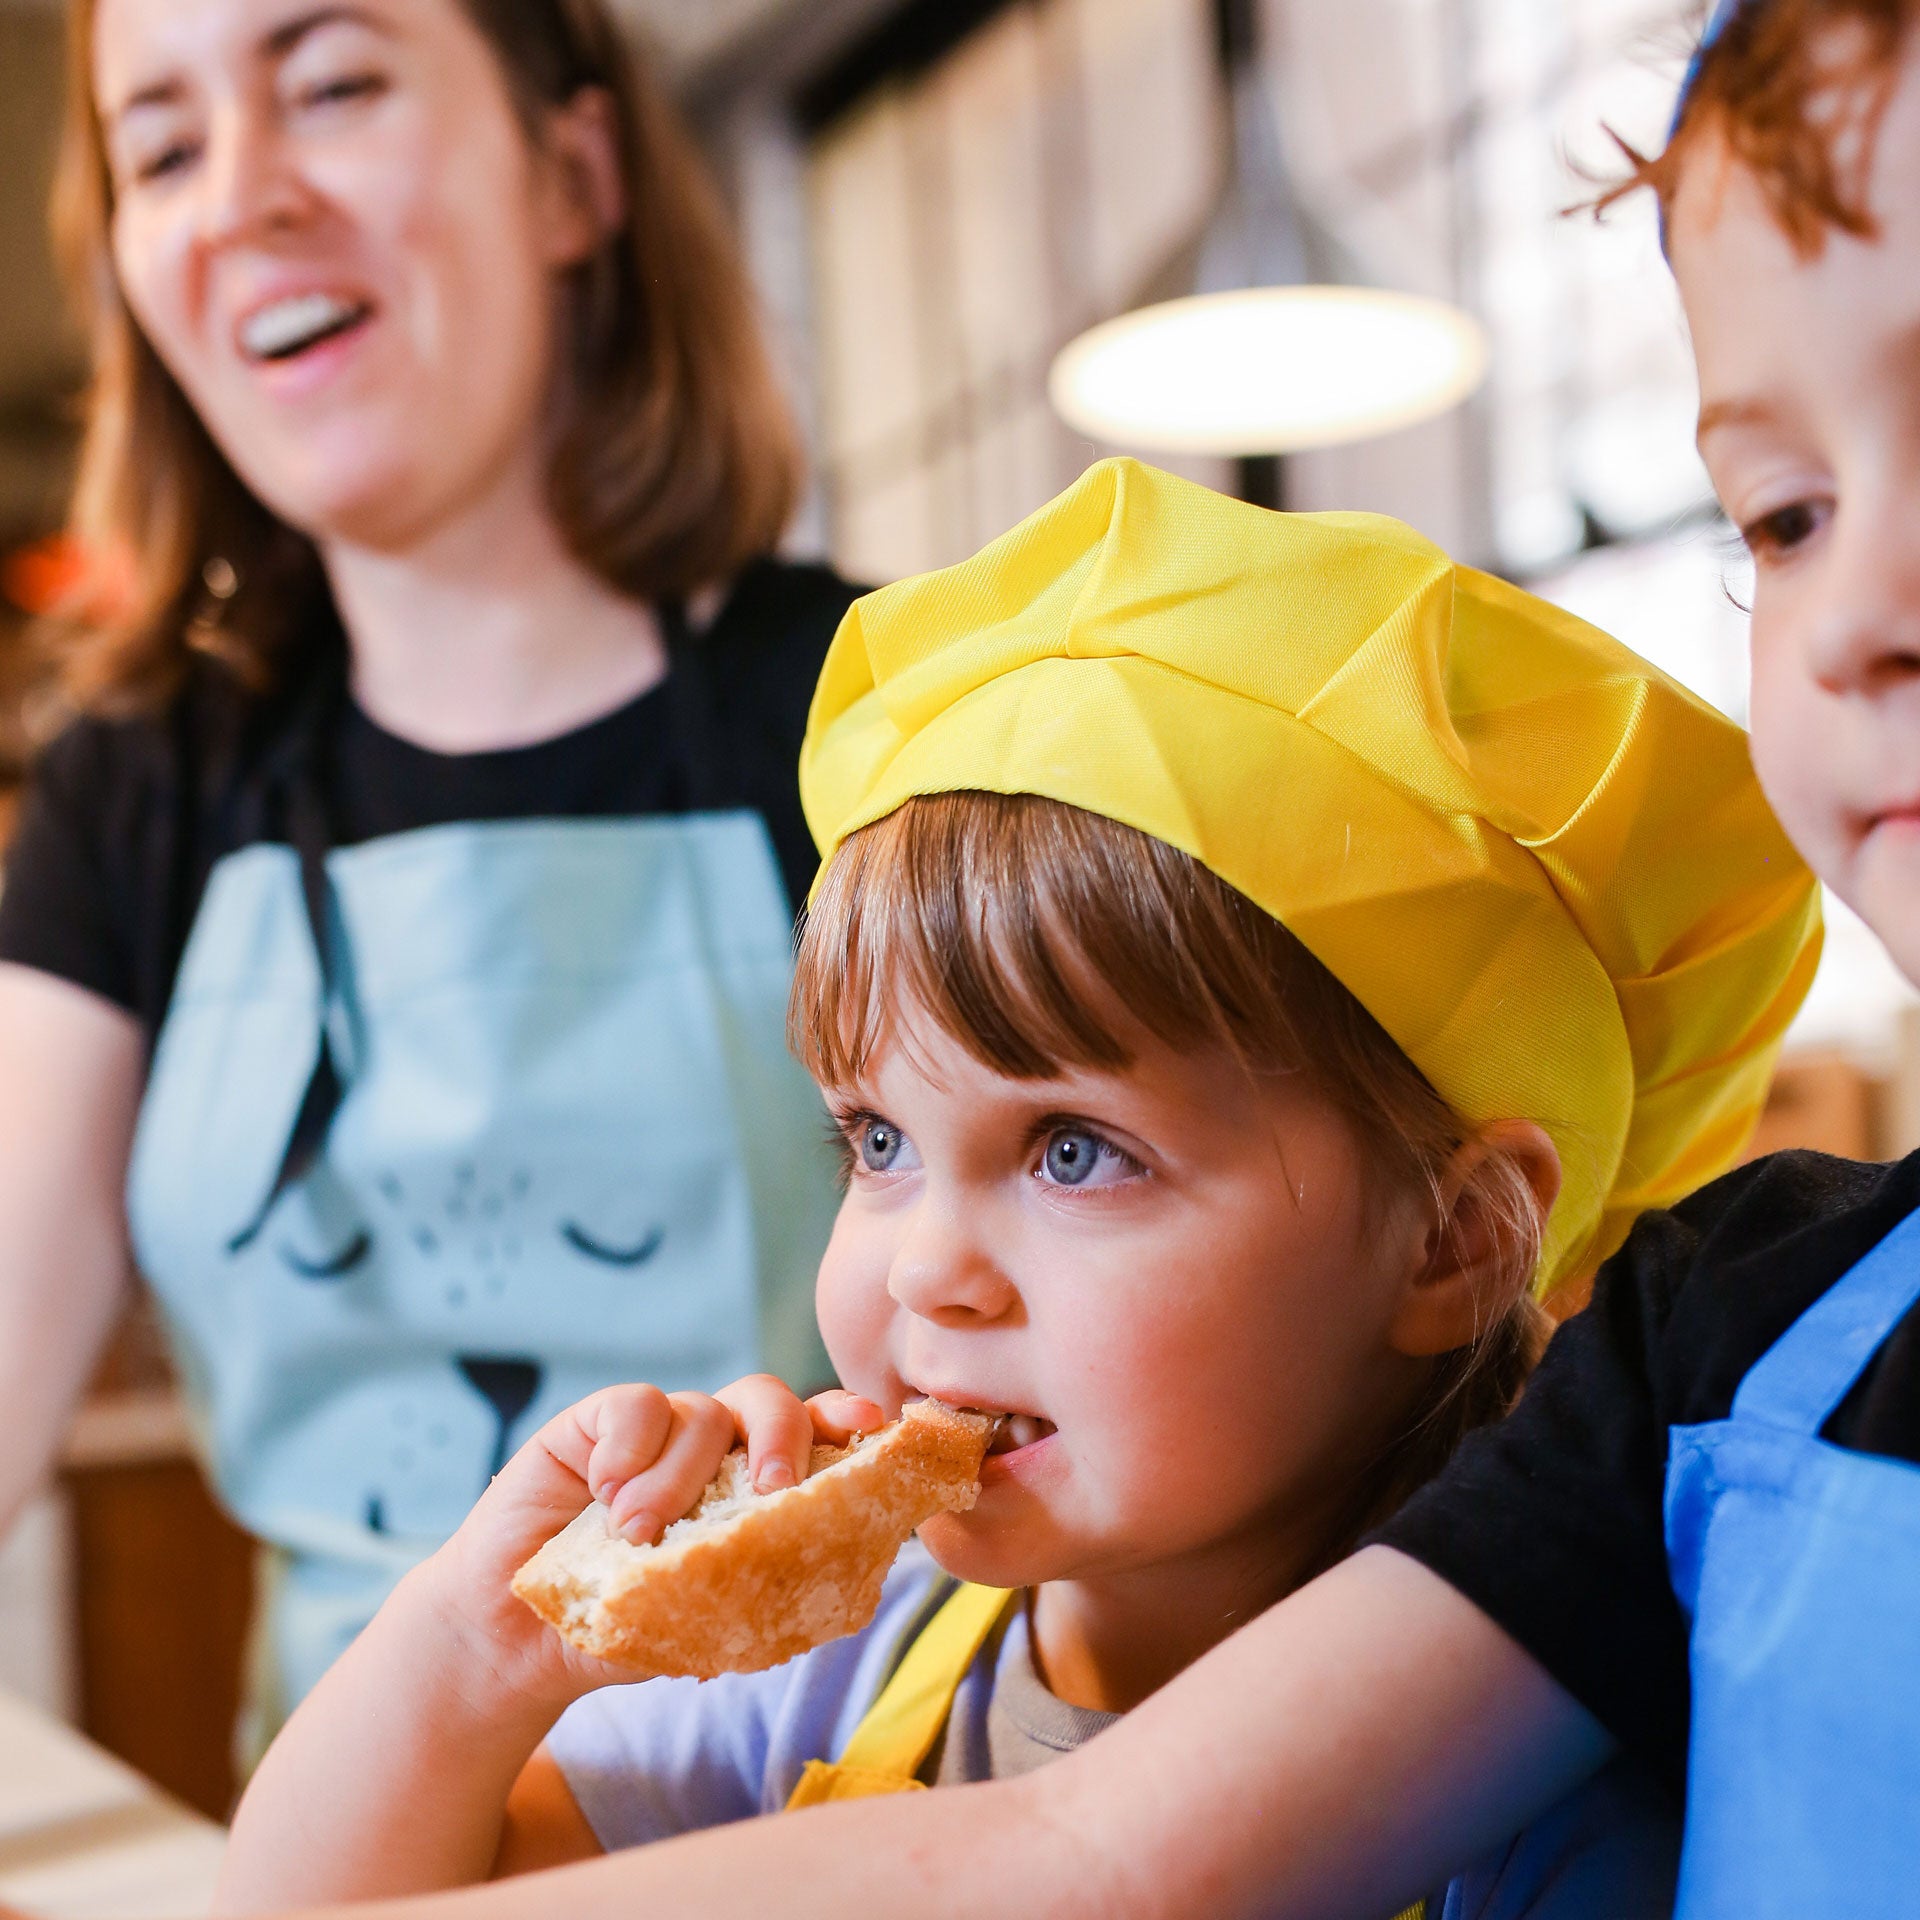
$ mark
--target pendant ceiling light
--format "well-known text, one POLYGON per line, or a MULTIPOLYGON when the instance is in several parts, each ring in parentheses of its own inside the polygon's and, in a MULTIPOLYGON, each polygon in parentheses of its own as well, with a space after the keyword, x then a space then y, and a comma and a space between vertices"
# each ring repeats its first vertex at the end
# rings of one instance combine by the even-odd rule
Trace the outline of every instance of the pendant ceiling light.
POLYGON ((1229 84, 1234 153, 1228 183, 1203 239, 1195 295, 1138 309, 1085 332, 1062 351, 1050 371, 1049 397, 1067 423, 1097 441, 1147 451, 1248 456, 1283 454, 1373 437, 1437 416, 1468 398, 1484 378, 1488 350, 1484 330, 1465 311, 1436 300, 1362 287, 1311 283, 1297 205, 1287 174, 1256 38, 1256 0, 1221 0, 1222 48, 1229 84))

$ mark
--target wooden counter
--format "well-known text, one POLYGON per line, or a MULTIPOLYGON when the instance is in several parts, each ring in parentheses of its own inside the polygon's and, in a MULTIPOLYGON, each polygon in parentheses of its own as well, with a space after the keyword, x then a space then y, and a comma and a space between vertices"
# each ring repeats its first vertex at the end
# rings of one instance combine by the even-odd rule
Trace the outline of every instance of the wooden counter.
POLYGON ((175 1920, 208 1911, 225 1838, 219 1827, 170 1799, 135 1772, 71 1730, 10 1696, 0 1695, 0 1902, 59 1920, 175 1920))

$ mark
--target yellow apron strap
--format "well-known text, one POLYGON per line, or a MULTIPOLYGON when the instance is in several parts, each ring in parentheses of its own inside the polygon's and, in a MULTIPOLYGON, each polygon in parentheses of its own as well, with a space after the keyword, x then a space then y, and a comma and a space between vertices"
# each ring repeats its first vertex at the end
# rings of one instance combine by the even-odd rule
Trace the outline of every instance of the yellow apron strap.
POLYGON ((956 1693, 982 1647, 1016 1597, 1011 1591, 961 1584, 911 1645, 891 1679, 854 1731, 837 1762, 810 1761, 787 1804, 790 1810, 829 1801, 916 1790, 923 1784, 915 1777, 949 1718, 956 1693))

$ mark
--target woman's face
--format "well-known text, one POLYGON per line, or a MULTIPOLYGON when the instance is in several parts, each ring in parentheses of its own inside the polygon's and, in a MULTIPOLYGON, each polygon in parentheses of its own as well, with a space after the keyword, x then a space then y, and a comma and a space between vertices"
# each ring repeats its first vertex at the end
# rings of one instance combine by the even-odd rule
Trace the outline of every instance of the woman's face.
POLYGON ((403 551, 506 482, 538 474, 553 347, 556 273, 594 247, 601 231, 562 167, 541 157, 527 137, 492 51, 455 0, 99 0, 92 73, 113 183, 112 249, 121 288, 137 321, 236 470, 277 514, 318 538, 403 551))

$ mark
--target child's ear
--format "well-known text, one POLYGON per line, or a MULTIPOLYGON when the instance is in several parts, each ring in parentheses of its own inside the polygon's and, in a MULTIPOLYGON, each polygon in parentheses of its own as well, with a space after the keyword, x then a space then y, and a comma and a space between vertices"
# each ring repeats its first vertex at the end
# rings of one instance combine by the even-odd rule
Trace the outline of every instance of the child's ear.
POLYGON ((1557 1150, 1542 1127, 1527 1121, 1495 1121, 1458 1148, 1443 1177, 1419 1267, 1411 1276, 1387 1332, 1390 1346, 1408 1356, 1433 1356, 1466 1346, 1507 1311, 1531 1277, 1511 1255, 1516 1227, 1514 1206, 1530 1206, 1543 1226, 1560 1191, 1562 1172, 1557 1150))

